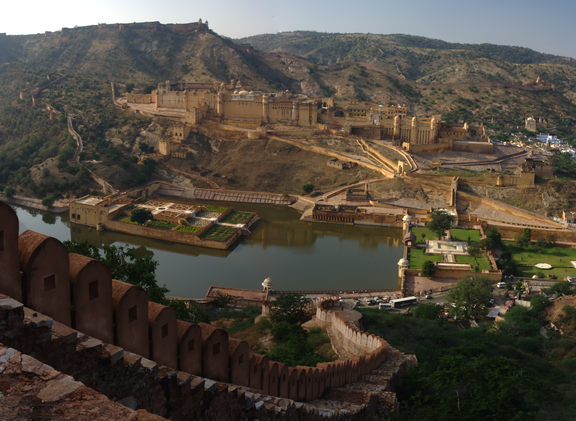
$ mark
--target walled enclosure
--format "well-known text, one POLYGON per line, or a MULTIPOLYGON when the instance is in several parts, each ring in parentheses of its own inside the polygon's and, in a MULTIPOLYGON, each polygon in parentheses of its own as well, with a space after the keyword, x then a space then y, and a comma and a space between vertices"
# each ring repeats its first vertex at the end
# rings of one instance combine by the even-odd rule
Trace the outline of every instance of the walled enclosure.
MULTIPOLYGON (((291 368, 270 360, 266 356, 249 353, 247 342, 230 339, 225 331, 203 323, 196 325, 176 320, 174 309, 148 302, 146 293, 139 287, 111 279, 109 269, 101 263, 85 257, 73 254, 69 257, 64 247, 58 240, 27 230, 17 239, 13 234, 0 253, 0 262, 4 260, 11 250, 19 250, 23 285, 29 285, 29 291, 22 295, 22 301, 36 311, 55 314, 67 326, 82 325, 93 331, 93 336, 101 340, 108 340, 130 352, 155 361, 172 369, 186 370, 220 382, 233 383, 240 387, 248 386, 263 393, 287 398, 297 396, 299 400, 311 400, 319 398, 330 388, 337 388, 356 381, 385 362, 389 346, 383 339, 361 332, 354 326, 348 324, 330 310, 333 300, 319 300, 317 318, 325 323, 332 323, 350 342, 350 349, 356 349, 364 355, 311 367, 291 368), (73 300, 84 305, 75 312, 69 306, 73 300), (46 294, 43 285, 47 282, 52 289, 58 295, 46 294), (46 281, 53 274, 57 281, 46 281), (72 323, 72 313, 76 316, 72 323), (98 328, 100 321, 104 327, 98 328)), ((17 276, 7 277, 0 292, 19 291, 19 272, 17 276)), ((9 217, 0 220, 0 232, 7 232, 9 225, 14 226, 14 219, 9 217)), ((6 209, 8 205, 0 202, 0 213, 14 216, 6 209)))

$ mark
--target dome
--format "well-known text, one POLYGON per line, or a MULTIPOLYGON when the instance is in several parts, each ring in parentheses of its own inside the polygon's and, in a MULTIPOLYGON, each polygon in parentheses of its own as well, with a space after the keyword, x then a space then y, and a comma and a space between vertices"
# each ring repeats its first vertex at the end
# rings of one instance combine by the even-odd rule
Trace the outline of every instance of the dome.
POLYGON ((266 290, 273 289, 273 285, 270 277, 268 277, 263 281, 262 285, 266 290))
POLYGON ((408 214, 403 217, 402 221, 406 222, 410 222, 411 220, 411 218, 408 214))
POLYGON ((240 93, 238 92, 240 91, 236 90, 234 91, 234 95, 236 95, 240 93))
POLYGON ((239 92, 239 95, 248 95, 248 91, 244 90, 243 90, 239 92))
POLYGON ((407 259, 403 258, 401 258, 398 263, 398 266, 402 267, 405 266, 409 266, 409 261, 407 259))
POLYGON ((536 120, 532 117, 528 117, 527 121, 531 122, 536 120))
POLYGON ((253 95, 254 93, 255 92, 251 91, 250 90, 249 95, 253 95))

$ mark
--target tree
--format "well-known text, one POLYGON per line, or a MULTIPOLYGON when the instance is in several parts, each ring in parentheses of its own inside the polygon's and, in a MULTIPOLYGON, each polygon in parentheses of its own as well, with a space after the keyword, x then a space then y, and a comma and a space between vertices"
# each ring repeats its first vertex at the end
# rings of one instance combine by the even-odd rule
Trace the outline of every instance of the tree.
POLYGON ((468 255, 474 258, 476 265, 476 272, 477 270, 478 272, 479 268, 478 258, 481 257, 483 252, 481 247, 479 243, 477 242, 470 242, 467 247, 466 251, 468 255))
POLYGON ((143 88, 143 94, 151 94, 153 90, 157 89, 155 88, 157 87, 153 85, 149 85, 143 88))
POLYGON ((531 229, 529 228, 525 228, 523 231, 523 235, 527 240, 529 243, 531 239, 531 229))
POLYGON ((495 246, 495 244, 493 240, 491 238, 487 237, 488 238, 484 238, 479 241, 479 246, 482 251, 487 252, 493 250, 495 246))
POLYGON ((314 188, 313 184, 308 184, 310 183, 303 185, 303 188, 304 192, 309 194, 310 193, 314 190, 314 188))
POLYGON ((494 228, 488 228, 485 233, 486 237, 492 240, 494 247, 495 247, 501 244, 501 234, 494 228))
POLYGON ((520 235, 516 237, 515 238, 515 246, 519 248, 524 249, 528 246, 529 242, 529 241, 524 235, 520 235))
POLYGON ((127 93, 131 93, 134 88, 135 87, 133 83, 127 83, 125 86, 125 90, 127 93))
POLYGON ((483 276, 477 275, 465 275, 449 292, 446 297, 447 302, 453 304, 453 306, 448 306, 450 315, 459 319, 469 319, 484 314, 486 310, 486 305, 489 301, 492 291, 492 282, 483 276))
POLYGON ((548 236, 547 241, 549 247, 551 247, 555 246, 556 241, 556 237, 552 234, 548 236))
POLYGON ((50 207, 54 204, 55 200, 54 194, 49 196, 47 196, 43 199, 42 200, 42 205, 49 208, 50 207))
POLYGON ((13 198, 16 193, 16 189, 10 186, 10 187, 5 188, 4 193, 7 198, 13 198))
POLYGON ((148 221, 153 219, 153 216, 150 210, 145 209, 141 208, 137 208, 139 209, 134 209, 131 213, 130 221, 135 222, 139 224, 143 224, 148 221))
POLYGON ((439 211, 435 211, 430 214, 430 221, 426 222, 426 227, 437 234, 439 239, 443 238, 446 232, 453 224, 454 220, 454 216, 445 211, 441 210, 439 211))
POLYGON ((536 246, 539 252, 541 252, 544 248, 548 247, 548 243, 544 237, 539 237, 536 242, 536 246))
POLYGON ((91 258, 99 260, 106 264, 110 269, 112 274, 112 278, 135 285, 143 288, 151 301, 167 305, 168 301, 165 295, 170 291, 164 286, 162 287, 158 285, 155 274, 158 263, 150 256, 136 257, 136 248, 111 246, 103 245, 103 256, 98 248, 85 240, 81 242, 73 241, 66 241, 63 243, 69 253, 75 253, 84 255, 91 258))
POLYGON ((428 277, 432 277, 436 271, 436 266, 433 261, 427 260, 423 263, 423 265, 421 270, 422 276, 428 277))
POLYGON ((511 252, 509 251, 504 251, 501 256, 497 263, 498 263, 498 267, 502 270, 504 274, 512 275, 516 272, 517 268, 517 264, 511 252))
POLYGON ((272 323, 278 323, 284 321, 293 324, 303 322, 307 317, 309 312, 308 308, 309 308, 308 300, 301 294, 292 293, 290 294, 281 294, 276 300, 272 302, 272 307, 270 315, 270 319, 272 323))
POLYGON ((549 290, 558 294, 559 295, 568 295, 575 294, 576 292, 576 284, 572 284, 568 282, 557 282, 550 287, 549 290))
POLYGON ((549 299, 544 295, 540 294, 533 297, 530 302, 530 308, 537 314, 542 312, 550 303, 549 299))
POLYGON ((414 309, 413 313, 415 317, 420 318, 434 320, 439 319, 443 311, 443 307, 435 303, 423 303, 425 304, 420 304, 414 309))

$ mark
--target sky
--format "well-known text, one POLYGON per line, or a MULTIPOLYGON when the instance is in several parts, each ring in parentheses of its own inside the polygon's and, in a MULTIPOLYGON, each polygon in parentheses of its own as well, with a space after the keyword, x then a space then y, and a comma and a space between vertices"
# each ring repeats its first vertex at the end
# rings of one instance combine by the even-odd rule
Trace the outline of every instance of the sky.
POLYGON ((125 23, 151 21, 166 23, 185 23, 208 19, 211 29, 223 36, 238 38, 259 34, 301 30, 311 30, 323 32, 389 34, 398 33, 422 36, 446 41, 477 44, 486 43, 527 47, 542 52, 576 58, 576 1, 572 0, 497 0, 472 1, 468 0, 365 0, 361 1, 341 0, 318 1, 302 0, 279 1, 275 0, 165 0, 161 2, 154 0, 35 0, 13 1, 6 0, 0 10, 0 33, 15 34, 30 34, 101 23, 125 23))

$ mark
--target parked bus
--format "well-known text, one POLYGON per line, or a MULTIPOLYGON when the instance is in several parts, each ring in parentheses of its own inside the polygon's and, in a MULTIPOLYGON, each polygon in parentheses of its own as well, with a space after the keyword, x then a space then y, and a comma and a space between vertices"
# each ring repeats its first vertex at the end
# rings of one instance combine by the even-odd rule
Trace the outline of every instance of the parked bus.
POLYGON ((392 306, 392 307, 397 308, 404 306, 414 305, 417 301, 417 297, 413 296, 412 297, 408 297, 399 299, 391 300, 390 302, 392 306))

